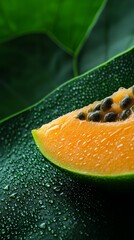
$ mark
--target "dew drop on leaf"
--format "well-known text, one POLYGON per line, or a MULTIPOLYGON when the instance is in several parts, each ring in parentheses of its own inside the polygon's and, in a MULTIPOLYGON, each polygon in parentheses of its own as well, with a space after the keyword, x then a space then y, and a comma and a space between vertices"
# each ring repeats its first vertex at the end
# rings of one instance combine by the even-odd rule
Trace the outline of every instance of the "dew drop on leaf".
POLYGON ((44 222, 39 225, 39 226, 41 229, 45 229, 46 227, 46 223, 44 222))

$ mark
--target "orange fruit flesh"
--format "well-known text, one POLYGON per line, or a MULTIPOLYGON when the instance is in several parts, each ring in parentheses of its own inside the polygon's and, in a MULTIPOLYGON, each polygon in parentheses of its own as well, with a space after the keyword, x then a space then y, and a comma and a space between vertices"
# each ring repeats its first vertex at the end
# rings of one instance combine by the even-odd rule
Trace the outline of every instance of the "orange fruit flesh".
POLYGON ((55 120, 48 124, 43 125, 40 129, 34 131, 33 133, 38 146, 43 154, 55 164, 62 167, 76 172, 80 172, 89 174, 106 175, 114 175, 130 173, 134 172, 134 118, 133 114, 129 119, 120 122, 106 123, 100 123, 81 121, 78 119, 74 118, 76 111, 68 115, 58 118, 60 119, 55 120))
MULTIPOLYGON (((44 156, 46 157, 55 164, 63 168, 76 172, 89 175, 111 175, 130 174, 134 173, 134 113, 127 119, 122 121, 112 122, 94 122, 85 120, 81 120, 76 117, 79 112, 85 112, 93 105, 90 105, 80 109, 72 112, 58 118, 49 123, 44 125, 40 128, 32 131, 36 143, 44 156)), ((117 100, 116 93, 115 95, 117 100)))

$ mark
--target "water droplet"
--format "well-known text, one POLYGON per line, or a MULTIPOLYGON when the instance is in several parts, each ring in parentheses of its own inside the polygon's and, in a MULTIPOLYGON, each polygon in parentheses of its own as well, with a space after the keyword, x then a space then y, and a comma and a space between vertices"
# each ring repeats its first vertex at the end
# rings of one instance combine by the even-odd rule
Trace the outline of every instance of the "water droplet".
POLYGON ((3 189, 7 191, 9 190, 9 185, 6 185, 3 189))
POLYGON ((17 194, 18 193, 12 193, 10 196, 10 198, 15 198, 17 194))
POLYGON ((48 231, 51 231, 51 227, 49 225, 48 227, 48 231))
POLYGON ((56 186, 54 186, 53 189, 55 192, 59 192, 60 190, 60 188, 56 186))
POLYGON ((67 221, 67 217, 64 217, 63 220, 66 221, 67 221))
POLYGON ((45 229, 46 227, 46 223, 44 222, 39 225, 39 226, 41 229, 45 229))
POLYGON ((39 200, 39 204, 42 205, 42 200, 39 200))
POLYGON ((49 183, 48 183, 46 183, 46 187, 48 187, 49 189, 50 185, 49 183))
POLYGON ((1 234, 5 234, 5 230, 3 228, 1 232, 3 233, 1 234))

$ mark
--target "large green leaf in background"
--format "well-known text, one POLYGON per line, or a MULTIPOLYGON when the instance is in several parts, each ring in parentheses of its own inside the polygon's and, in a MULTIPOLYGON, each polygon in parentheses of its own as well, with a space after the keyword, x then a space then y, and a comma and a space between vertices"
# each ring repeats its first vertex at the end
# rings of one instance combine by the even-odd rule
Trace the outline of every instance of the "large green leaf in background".
POLYGON ((134 45, 134 4, 133 0, 122 0, 120 4, 120 6, 118 1, 114 0, 109 0, 99 19, 99 20, 90 34, 80 54, 79 59, 79 73, 82 73, 104 62, 119 53, 126 50, 127 49, 134 45))
MULTIPOLYGON (((0 45, 0 110, 0 119, 1 119, 26 107, 34 103, 61 83, 65 81, 73 76, 73 68, 75 68, 75 72, 81 73, 103 62, 118 53, 129 48, 134 43, 133 39, 134 33, 132 21, 134 23, 133 4, 133 0, 123 0, 120 6, 120 11, 117 11, 118 5, 116 0, 109 0, 96 25, 90 34, 88 39, 79 57, 78 65, 77 62, 77 58, 69 56, 60 48, 53 43, 49 38, 42 34, 42 35, 33 34, 21 37, 0 45)), ((65 28, 63 30, 63 35, 67 33, 65 28)), ((81 15, 86 14, 82 10, 81 15)), ((79 4, 83 4, 80 0, 79 4)))
MULTIPOLYGON (((0 44, 0 73, 1 71, 0 80, 0 119, 10 115, 36 102, 61 83, 72 77, 73 77, 73 62, 75 58, 68 55, 45 35, 41 34, 30 34, 17 38, 5 43, 0 44)), ((31 32, 48 32, 55 37, 60 44, 71 51, 75 54, 78 49, 85 39, 87 31, 90 31, 105 1, 100 0, 92 1, 76 2, 75 0, 53 1, 42 1, 44 0, 36 1, 12 1, 2 0, 0 3, 0 37, 1 41, 7 38, 16 37, 31 32)))
POLYGON ((92 28, 95 19, 99 13, 105 2, 104 0, 96 0, 92 1, 87 0, 83 1, 71 0, 63 0, 65 1, 57 0, 37 0, 39 1, 31 0, 22 0, 24 1, 16 0, 0 0, 0 41, 7 39, 13 38, 29 33, 47 33, 53 37, 61 44, 67 49, 74 54, 78 49, 84 40, 88 30, 92 28))
POLYGON ((0 240, 22 240, 27 240, 31 239, 36 240, 52 240, 56 239, 73 240, 105 240, 134 239, 133 223, 134 205, 134 196, 129 193, 130 195, 114 193, 96 188, 92 188, 89 182, 83 182, 74 178, 60 169, 57 168, 44 158, 36 147, 31 134, 31 130, 40 126, 65 113, 88 104, 98 99, 101 99, 111 94, 120 87, 129 87, 134 84, 134 49, 131 50, 103 65, 65 84, 53 92, 32 108, 2 123, 0 127, 0 217, 0 240))

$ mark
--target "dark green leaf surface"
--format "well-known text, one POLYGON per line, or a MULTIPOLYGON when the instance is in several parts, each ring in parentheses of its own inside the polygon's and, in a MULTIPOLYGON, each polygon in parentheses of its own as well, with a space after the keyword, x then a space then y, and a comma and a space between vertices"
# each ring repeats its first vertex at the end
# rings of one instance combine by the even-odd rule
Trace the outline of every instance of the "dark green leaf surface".
POLYGON ((73 77, 72 61, 72 57, 67 54, 55 44, 46 36, 42 34, 33 34, 16 39, 6 43, 0 45, 0 119, 4 118, 33 104, 38 101, 55 88, 62 83, 67 80, 73 77))
POLYGON ((109 0, 106 5, 97 23, 88 38, 88 39, 84 45, 84 46, 79 57, 79 72, 82 73, 106 61, 117 54, 121 53, 121 52, 126 50, 134 45, 134 24, 132 24, 134 21, 134 4, 133 0, 123 0, 120 5, 119 7, 119 3, 115 0, 109 0))
POLYGON ((2 123, 0 129, 0 220, 0 239, 4 240, 11 239, 9 240, 22 239, 27 240, 31 239, 35 240, 51 240, 55 239, 74 240, 105 240, 134 239, 133 227, 134 197, 128 195, 108 192, 94 188, 88 183, 76 180, 73 177, 54 166, 41 155, 35 144, 31 134, 31 130, 40 126, 65 113, 88 104, 98 99, 101 99, 111 94, 120 87, 129 87, 134 84, 134 49, 133 49, 94 70, 83 75, 65 84, 53 92, 35 106, 28 110, 2 123))
POLYGON ((87 31, 91 29, 96 17, 103 6, 105 2, 104 0, 93 0, 95 1, 87 0, 83 1, 71 0, 66 0, 62 1, 58 0, 50 0, 52 1, 44 0, 37 0, 39 1, 31 0, 27 1, 27 0, 20 1, 16 0, 1 0, 0 3, 0 41, 30 33, 34 33, 36 32, 41 33, 46 32, 54 38, 67 49, 71 52, 75 53, 84 40, 86 35, 87 31))

